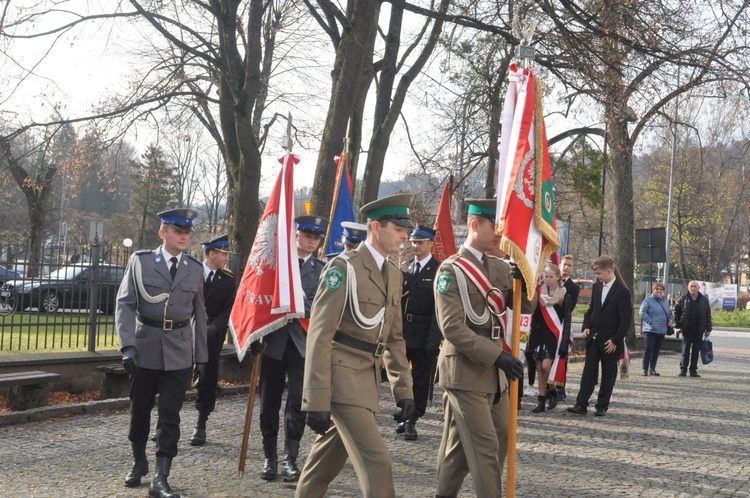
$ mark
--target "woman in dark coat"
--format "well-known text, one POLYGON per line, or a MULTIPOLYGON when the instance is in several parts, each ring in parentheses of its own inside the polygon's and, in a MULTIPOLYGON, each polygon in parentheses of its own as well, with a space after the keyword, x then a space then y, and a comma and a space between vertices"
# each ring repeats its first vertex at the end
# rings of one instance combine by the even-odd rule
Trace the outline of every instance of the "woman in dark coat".
POLYGON ((536 361, 539 392, 537 406, 531 411, 537 413, 545 411, 545 400, 550 400, 546 409, 554 409, 557 404, 556 385, 564 385, 564 362, 560 361, 567 358, 569 347, 571 312, 571 303, 570 298, 561 282, 561 273, 559 267, 553 264, 549 264, 544 267, 543 272, 544 283, 539 287, 539 301, 533 316, 528 347, 536 361), (555 372, 560 372, 561 378, 553 373, 553 366, 555 372))

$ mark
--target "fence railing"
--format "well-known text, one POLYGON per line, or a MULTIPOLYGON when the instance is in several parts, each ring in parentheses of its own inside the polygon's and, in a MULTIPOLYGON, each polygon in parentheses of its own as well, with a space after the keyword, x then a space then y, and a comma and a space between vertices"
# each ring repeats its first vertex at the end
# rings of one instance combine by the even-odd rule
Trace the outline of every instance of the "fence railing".
POLYGON ((120 248, 105 246, 84 249, 66 248, 65 254, 55 246, 46 247, 39 262, 33 266, 26 256, 25 247, 1 245, 0 253, 0 353, 43 351, 112 349, 118 347, 114 322, 115 300, 129 255, 120 248))

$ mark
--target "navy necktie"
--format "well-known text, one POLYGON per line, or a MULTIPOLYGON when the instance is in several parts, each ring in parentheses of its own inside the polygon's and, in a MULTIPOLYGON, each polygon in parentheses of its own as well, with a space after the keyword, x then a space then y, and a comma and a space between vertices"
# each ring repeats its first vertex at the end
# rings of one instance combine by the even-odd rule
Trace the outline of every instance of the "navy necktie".
POLYGON ((414 275, 417 275, 421 270, 421 265, 419 261, 417 261, 415 266, 414 275))

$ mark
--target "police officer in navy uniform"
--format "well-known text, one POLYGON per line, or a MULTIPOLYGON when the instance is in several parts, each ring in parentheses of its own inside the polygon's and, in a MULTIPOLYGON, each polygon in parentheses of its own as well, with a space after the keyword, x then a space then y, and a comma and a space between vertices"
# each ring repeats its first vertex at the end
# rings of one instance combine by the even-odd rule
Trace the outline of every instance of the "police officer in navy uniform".
POLYGON ((342 240, 344 247, 344 252, 348 252, 357 248, 361 242, 365 240, 367 236, 367 232, 366 225, 354 222, 342 222, 341 225, 343 229, 342 240))
POLYGON ((199 415, 196 426, 191 438, 190 444, 194 446, 203 446, 206 442, 206 423, 209 416, 214 410, 215 406, 221 352, 226 339, 229 318, 235 298, 236 286, 233 273, 225 267, 229 264, 230 254, 228 235, 224 234, 202 243, 205 253, 203 264, 204 283, 203 287, 208 324, 207 330, 208 360, 205 370, 205 376, 197 379, 197 388, 198 394, 195 405, 199 415))
POLYGON ((148 464, 145 451, 149 433, 151 413, 157 393, 159 398, 156 438, 156 471, 149 487, 149 496, 159 498, 179 498, 179 494, 173 492, 167 481, 180 436, 180 412, 194 365, 202 377, 208 357, 207 344, 207 321, 203 291, 203 271, 201 262, 184 253, 188 246, 196 211, 189 209, 173 209, 157 214, 161 219, 159 234, 164 243, 158 249, 137 251, 131 257, 117 295, 115 319, 124 368, 130 375, 130 420, 128 438, 131 443, 134 459, 132 470, 125 478, 126 487, 135 487, 141 485, 141 478, 148 473, 148 464))
POLYGON ((402 303, 403 334, 406 342, 407 357, 411 363, 416 412, 411 419, 400 423, 397 428, 397 433, 403 433, 405 440, 417 440, 418 435, 415 426, 417 419, 423 416, 426 410, 431 378, 431 360, 438 355, 442 336, 436 320, 433 288, 435 276, 440 262, 430 254, 436 231, 419 225, 411 232, 410 239, 414 255, 414 259, 404 264, 401 269, 404 281, 402 303))
MULTIPOLYGON (((262 361, 260 375, 260 422, 265 460, 261 478, 267 480, 274 480, 277 476, 277 441, 279 429, 279 413, 286 376, 289 390, 284 411, 285 441, 285 457, 282 464, 282 472, 286 482, 297 482, 301 472, 297 464, 299 448, 305 425, 305 415, 301 412, 303 378, 306 349, 307 332, 296 318, 282 328, 267 335, 263 339, 262 361)), ((327 229, 328 219, 317 216, 303 216, 296 218, 297 230, 297 252, 299 260, 301 281, 304 294, 305 316, 309 318, 312 304, 317 290, 319 277, 325 264, 314 256, 327 229)))

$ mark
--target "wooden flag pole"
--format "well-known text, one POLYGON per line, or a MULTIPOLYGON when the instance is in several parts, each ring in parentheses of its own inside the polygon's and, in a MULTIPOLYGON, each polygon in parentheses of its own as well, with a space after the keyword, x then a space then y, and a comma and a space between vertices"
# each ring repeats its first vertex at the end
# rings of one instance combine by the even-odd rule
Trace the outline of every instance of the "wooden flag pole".
POLYGON ((248 447, 251 423, 254 406, 254 401, 259 377, 260 367, 262 356, 261 354, 254 355, 253 367, 251 373, 249 393, 242 438, 241 451, 239 460, 238 471, 239 477, 242 477, 244 473, 248 447))
MULTIPOLYGON (((507 439, 508 443, 507 451, 506 498, 514 498, 515 494, 516 450, 517 420, 518 416, 518 398, 520 386, 518 379, 510 381, 509 400, 509 406, 508 429, 507 439)), ((513 295, 512 334, 511 349, 514 357, 519 358, 520 354, 520 330, 522 290, 522 280, 513 278, 513 295)))

